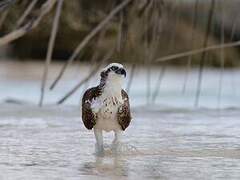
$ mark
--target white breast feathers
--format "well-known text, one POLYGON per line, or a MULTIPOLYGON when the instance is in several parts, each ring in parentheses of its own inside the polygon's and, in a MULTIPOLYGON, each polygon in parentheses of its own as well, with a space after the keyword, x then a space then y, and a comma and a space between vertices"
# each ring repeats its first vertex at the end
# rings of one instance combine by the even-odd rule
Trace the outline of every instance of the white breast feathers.
POLYGON ((103 93, 102 95, 92 101, 91 106, 92 111, 96 114, 97 118, 95 128, 107 131, 118 130, 122 129, 121 128, 117 120, 117 115, 118 109, 123 103, 123 101, 122 96, 117 95, 117 93, 115 96, 111 96, 114 94, 108 95, 105 94, 107 93, 103 93))

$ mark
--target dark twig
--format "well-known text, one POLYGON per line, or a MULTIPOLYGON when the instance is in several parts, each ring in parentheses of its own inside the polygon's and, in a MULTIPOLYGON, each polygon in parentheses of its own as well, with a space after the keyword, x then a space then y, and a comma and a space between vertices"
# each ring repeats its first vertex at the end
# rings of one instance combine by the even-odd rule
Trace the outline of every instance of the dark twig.
MULTIPOLYGON (((105 39, 103 39, 106 34, 106 30, 103 30, 99 35, 98 39, 97 37, 97 42, 95 48, 96 50, 94 51, 90 61, 90 65, 94 64, 95 61, 96 63, 97 59, 101 58, 100 57, 100 53, 99 48, 101 46, 101 42, 105 39)), ((89 73, 93 71, 92 70, 96 67, 92 66, 91 66, 89 70, 89 73)), ((88 81, 91 79, 88 79, 85 83, 86 87, 88 83, 88 81)))
POLYGON ((48 49, 46 59, 44 71, 42 79, 41 90, 41 94, 39 104, 39 106, 42 106, 44 98, 46 82, 48 74, 49 66, 51 62, 53 50, 57 33, 58 32, 59 22, 60 17, 63 3, 64 0, 58 0, 58 2, 55 16, 53 21, 53 25, 51 34, 48 46, 48 49))
MULTIPOLYGON (((221 66, 220 75, 218 93, 218 108, 222 107, 221 106, 221 101, 222 91, 223 75, 224 71, 225 59, 225 51, 223 47, 221 50, 221 60, 220 58, 221 64, 220 62, 221 66)), ((222 14, 221 29, 221 44, 223 44, 225 40, 225 32, 224 28, 225 24, 224 7, 223 9, 224 4, 222 4, 221 11, 222 9, 221 16, 222 14)))
POLYGON ((152 97, 152 101, 154 104, 156 100, 159 92, 160 86, 161 88, 162 80, 166 71, 166 64, 163 64, 162 68, 161 66, 161 71, 160 71, 158 79, 156 85, 155 90, 152 97))
POLYGON ((71 90, 62 98, 56 103, 58 104, 62 104, 64 102, 72 95, 85 83, 95 75, 103 63, 104 63, 113 55, 115 48, 112 49, 112 50, 108 52, 101 62, 98 63, 92 70, 88 75, 87 77, 86 77, 82 80, 71 90))
POLYGON ((1 28, 9 12, 9 9, 5 10, 2 14, 0 18, 0 28, 1 28))
MULTIPOLYGON (((197 89, 195 103, 195 107, 198 107, 199 103, 199 99, 201 91, 202 79, 203 71, 205 63, 206 52, 203 52, 201 58, 200 62, 198 78, 197 89)), ((209 36, 211 28, 212 22, 215 6, 215 0, 211 0, 211 5, 209 11, 207 26, 206 32, 203 44, 203 47, 207 47, 208 42, 209 38, 209 36)))
MULTIPOLYGON (((230 40, 233 41, 234 41, 235 33, 236 35, 236 30, 239 24, 239 12, 236 16, 232 26, 231 36, 230 40)), ((232 71, 232 84, 231 82, 232 86, 232 89, 234 94, 236 95, 236 88, 235 77, 236 75, 234 71, 234 66, 233 64, 232 71)), ((236 62, 235 58, 233 63, 235 64, 236 62)))
POLYGON ((130 89, 132 84, 135 71, 136 68, 136 64, 133 64, 131 67, 131 69, 129 75, 130 73, 129 78, 127 85, 127 88, 126 89, 127 93, 130 93, 130 89))
POLYGON ((120 17, 119 28, 118 37, 117 50, 118 52, 122 52, 124 47, 125 47, 126 39, 127 41, 128 26, 127 17, 127 13, 126 9, 123 9, 120 13, 120 17))
POLYGON ((29 14, 32 10, 38 1, 39 0, 33 0, 29 5, 26 10, 25 10, 23 14, 19 19, 17 22, 17 25, 16 26, 18 27, 23 23, 25 19, 29 14))
MULTIPOLYGON (((191 49, 194 45, 194 41, 196 28, 198 16, 198 8, 199 0, 196 0, 194 6, 194 11, 192 21, 192 25, 191 40, 191 49)), ((192 61, 192 56, 194 55, 190 55, 188 58, 187 66, 186 68, 186 72, 185 74, 183 86, 182 93, 185 94, 186 90, 187 83, 190 69, 191 69, 192 61)))
MULTIPOLYGON (((162 25, 160 21, 159 22, 161 15, 161 8, 162 4, 157 4, 160 2, 158 1, 154 1, 153 5, 152 16, 153 29, 151 33, 152 35, 151 44, 149 52, 150 52, 149 57, 149 64, 147 76, 148 78, 148 90, 147 100, 148 104, 150 104, 151 98, 151 70, 150 72, 151 67, 150 67, 155 57, 154 57, 158 50, 159 46, 158 42, 160 41, 161 37, 161 29, 162 25)), ((171 44, 169 47, 169 51, 171 51, 174 46, 170 46, 173 44, 169 43, 171 44)), ((177 19, 175 23, 178 24, 177 23, 179 19, 179 14, 178 14, 176 19, 177 19)), ((175 41, 175 34, 176 32, 174 31, 173 41, 175 41)), ((164 75, 164 73, 161 78, 162 80, 164 75)), ((157 91, 159 91, 159 88, 157 88, 157 91)), ((165 72, 165 67, 164 70, 165 72)), ((159 92, 154 92, 157 93, 159 92)))

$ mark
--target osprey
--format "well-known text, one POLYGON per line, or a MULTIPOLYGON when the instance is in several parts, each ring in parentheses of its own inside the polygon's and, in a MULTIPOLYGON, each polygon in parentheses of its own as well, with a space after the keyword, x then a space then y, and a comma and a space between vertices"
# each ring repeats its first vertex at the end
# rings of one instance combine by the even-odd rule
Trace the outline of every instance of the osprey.
POLYGON ((101 77, 99 85, 91 88, 86 91, 83 96, 82 101, 82 119, 85 126, 88 130, 94 129, 94 132, 96 140, 96 150, 99 155, 103 155, 104 151, 103 146, 103 131, 109 132, 114 131, 115 137, 113 141, 113 145, 117 146, 119 143, 122 130, 123 131, 129 126, 131 119, 130 107, 129 102, 129 98, 126 92, 122 89, 122 85, 124 80, 126 76, 126 72, 122 64, 115 63, 111 63, 101 71, 101 77))

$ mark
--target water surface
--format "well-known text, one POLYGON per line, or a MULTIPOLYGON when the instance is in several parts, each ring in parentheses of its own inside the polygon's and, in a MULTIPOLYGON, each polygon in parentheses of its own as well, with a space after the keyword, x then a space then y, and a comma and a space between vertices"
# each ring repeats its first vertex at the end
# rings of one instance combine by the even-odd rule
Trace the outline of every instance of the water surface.
POLYGON ((236 117, 240 117, 240 111, 237 109, 227 109, 222 111, 203 109, 196 110, 174 109, 166 109, 152 110, 142 107, 134 108, 133 115, 134 119, 131 125, 124 134, 121 152, 118 156, 112 154, 109 147, 113 138, 112 133, 104 135, 106 153, 104 157, 97 157, 94 153, 94 146, 95 142, 93 132, 85 129, 80 118, 80 110, 75 106, 66 106, 60 107, 48 106, 41 109, 37 107, 17 105, 2 104, 0 110, 0 129, 1 133, 0 142, 0 168, 2 173, 0 179, 96 179, 100 177, 104 179, 134 179, 138 178, 143 179, 147 178, 152 179, 194 179, 240 179, 240 121, 236 117))

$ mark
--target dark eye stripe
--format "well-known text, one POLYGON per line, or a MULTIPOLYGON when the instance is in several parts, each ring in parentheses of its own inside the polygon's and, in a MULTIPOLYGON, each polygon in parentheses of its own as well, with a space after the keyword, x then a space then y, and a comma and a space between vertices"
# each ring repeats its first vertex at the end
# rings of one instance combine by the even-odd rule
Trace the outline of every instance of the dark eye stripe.
POLYGON ((118 70, 119 68, 116 66, 112 66, 110 69, 114 71, 118 70))

